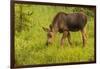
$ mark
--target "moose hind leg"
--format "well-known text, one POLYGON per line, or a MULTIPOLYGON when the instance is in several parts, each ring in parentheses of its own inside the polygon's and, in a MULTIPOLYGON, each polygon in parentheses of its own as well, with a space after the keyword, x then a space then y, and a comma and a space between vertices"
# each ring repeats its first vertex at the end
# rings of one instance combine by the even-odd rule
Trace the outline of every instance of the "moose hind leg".
POLYGON ((86 45, 86 42, 87 38, 85 29, 81 30, 81 31, 83 43, 83 47, 87 46, 86 45))
POLYGON ((69 31, 67 36, 69 44, 72 45, 70 33, 69 31))

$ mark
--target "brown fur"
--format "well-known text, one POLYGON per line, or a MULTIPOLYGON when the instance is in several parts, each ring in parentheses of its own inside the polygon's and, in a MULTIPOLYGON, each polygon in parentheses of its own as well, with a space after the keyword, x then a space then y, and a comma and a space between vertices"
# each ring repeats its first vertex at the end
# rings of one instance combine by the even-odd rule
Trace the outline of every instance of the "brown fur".
POLYGON ((54 36, 57 32, 63 33, 63 35, 61 39, 61 46, 65 45, 64 44, 65 39, 68 38, 68 41, 71 46, 72 43, 71 42, 70 31, 74 32, 79 31, 81 31, 83 43, 83 46, 87 45, 86 44, 86 32, 85 27, 87 23, 87 18, 85 14, 81 12, 79 13, 73 13, 67 14, 63 12, 61 12, 57 14, 54 18, 52 23, 49 27, 49 29, 45 28, 43 28, 44 30, 48 32, 47 38, 48 36, 47 44, 53 43, 52 42, 52 40, 54 36))

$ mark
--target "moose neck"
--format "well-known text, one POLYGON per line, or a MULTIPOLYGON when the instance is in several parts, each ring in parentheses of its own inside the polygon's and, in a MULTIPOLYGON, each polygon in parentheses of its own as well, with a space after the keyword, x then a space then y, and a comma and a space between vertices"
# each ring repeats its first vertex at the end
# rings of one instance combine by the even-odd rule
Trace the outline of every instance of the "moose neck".
POLYGON ((51 30, 55 35, 58 31, 58 30, 56 26, 54 25, 51 26, 51 30))

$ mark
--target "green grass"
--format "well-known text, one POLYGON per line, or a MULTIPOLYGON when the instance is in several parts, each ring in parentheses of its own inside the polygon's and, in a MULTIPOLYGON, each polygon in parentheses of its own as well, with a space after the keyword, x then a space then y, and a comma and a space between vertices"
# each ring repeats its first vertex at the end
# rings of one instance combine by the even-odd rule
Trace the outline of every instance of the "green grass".
MULTIPOLYGON (((35 12, 29 17, 28 15, 28 17, 31 22, 30 25, 31 23, 31 28, 29 30, 25 30, 19 33, 17 32, 15 32, 15 58, 16 66, 23 65, 27 65, 34 64, 32 65, 41 64, 46 64, 63 63, 79 62, 83 62, 94 61, 94 30, 93 32, 94 28, 94 19, 92 17, 89 19, 88 20, 87 29, 88 33, 88 37, 87 44, 85 48, 82 47, 82 43, 81 34, 80 32, 71 32, 71 36, 73 45, 71 46, 69 45, 67 40, 66 39, 64 47, 63 49, 60 45, 60 41, 62 34, 58 33, 57 34, 54 41, 52 45, 49 45, 48 48, 45 44, 46 40, 47 40, 46 33, 47 32, 43 31, 42 27, 48 27, 52 22, 53 18, 56 14, 62 10, 64 12, 69 13, 73 10, 68 10, 70 8, 67 8, 67 10, 63 8, 64 7, 56 7, 56 9, 55 10, 53 6, 39 6, 31 5, 31 6, 33 10, 31 11, 35 12), (41 12, 43 13, 40 13, 41 12)), ((17 14, 18 8, 14 10, 16 10, 16 16, 17 14)), ((18 5, 15 6, 18 7, 18 5)), ((27 9, 26 10, 27 12, 27 9)), ((16 22, 17 24, 17 21, 16 22)))

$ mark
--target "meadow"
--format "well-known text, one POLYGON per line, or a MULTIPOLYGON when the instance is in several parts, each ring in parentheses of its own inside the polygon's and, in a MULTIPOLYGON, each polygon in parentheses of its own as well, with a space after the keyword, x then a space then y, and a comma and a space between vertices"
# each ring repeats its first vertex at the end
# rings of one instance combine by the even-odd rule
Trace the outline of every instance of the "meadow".
POLYGON ((16 66, 25 65, 29 65, 46 64, 64 63, 82 62, 90 62, 95 60, 94 57, 95 56, 94 51, 94 12, 88 8, 79 7, 56 6, 52 6, 48 5, 47 6, 43 5, 37 5, 19 4, 15 4, 15 37, 15 62, 16 66), (60 45, 60 42, 62 34, 61 33, 57 33, 55 37, 55 39, 52 45, 46 46, 45 43, 47 39, 47 33, 41 28, 44 27, 49 27, 50 23, 51 24, 54 17, 58 12, 74 13, 79 11, 81 9, 79 8, 83 8, 84 10, 84 11, 88 17, 87 28, 88 39, 87 40, 87 44, 85 48, 82 47, 82 42, 81 33, 79 32, 71 32, 72 46, 69 45, 67 40, 66 39, 64 47, 63 49, 60 45))

